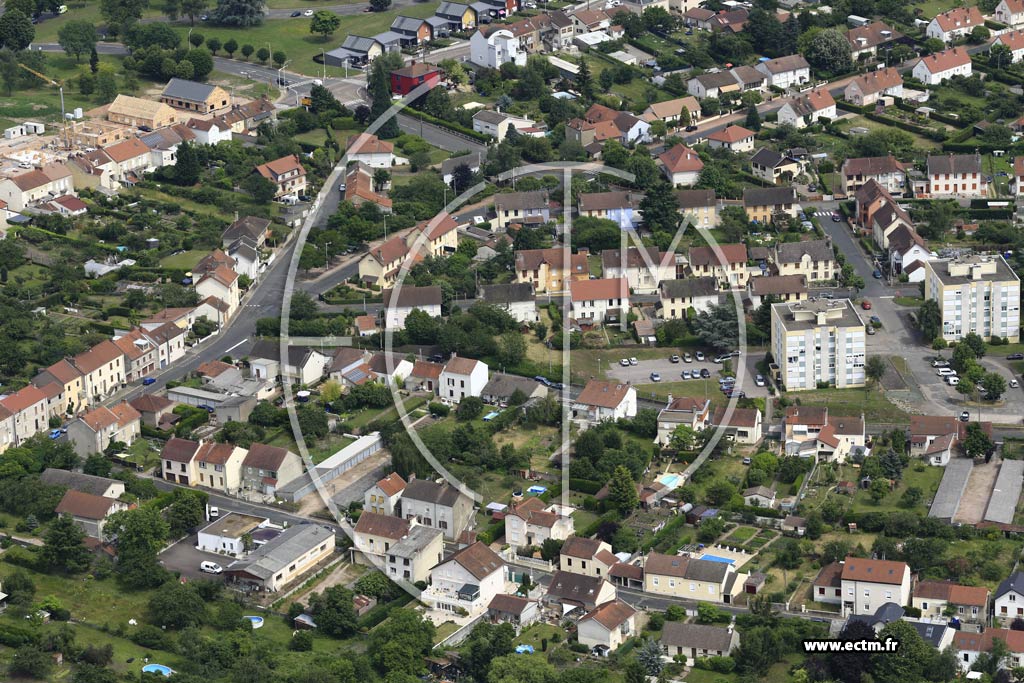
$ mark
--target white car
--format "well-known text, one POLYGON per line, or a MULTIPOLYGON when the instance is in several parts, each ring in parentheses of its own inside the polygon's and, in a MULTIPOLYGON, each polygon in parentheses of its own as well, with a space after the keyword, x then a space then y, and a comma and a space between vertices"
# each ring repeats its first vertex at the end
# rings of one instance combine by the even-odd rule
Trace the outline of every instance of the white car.
POLYGON ((314 10, 310 9, 308 9, 303 12, 303 16, 306 17, 312 17, 314 14, 314 10))
POLYGON ((936 359, 932 361, 932 368, 940 368, 949 366, 949 361, 942 359, 936 359))
POLYGON ((214 562, 208 561, 203 561, 200 565, 200 570, 205 573, 218 574, 222 573, 223 569, 220 565, 214 562))
POLYGON ((683 355, 683 361, 687 363, 691 363, 693 360, 693 358, 689 352, 685 352, 683 355))
POLYGON ((1019 384, 1018 380, 1014 379, 1010 379, 1009 382, 1009 387, 1012 388, 1018 388, 1019 384))
POLYGON ((619 361, 620 366, 625 367, 629 367, 630 363, 629 359, 624 358, 619 361))
POLYGON ((946 382, 950 386, 955 386, 959 384, 959 378, 954 375, 944 377, 945 384, 946 382))
POLYGON ((698 351, 696 352, 695 353, 695 357, 698 362, 702 362, 705 360, 705 356, 703 352, 699 351, 698 351))
POLYGON ((951 368, 946 367, 942 367, 937 370, 937 376, 943 377, 956 376, 958 373, 951 368))
POLYGON ((628 359, 628 361, 629 365, 634 366, 638 365, 638 359, 634 357, 632 357, 628 359))
POLYGON ((650 376, 651 381, 654 382, 660 382, 661 378, 660 374, 656 372, 652 372, 650 376))

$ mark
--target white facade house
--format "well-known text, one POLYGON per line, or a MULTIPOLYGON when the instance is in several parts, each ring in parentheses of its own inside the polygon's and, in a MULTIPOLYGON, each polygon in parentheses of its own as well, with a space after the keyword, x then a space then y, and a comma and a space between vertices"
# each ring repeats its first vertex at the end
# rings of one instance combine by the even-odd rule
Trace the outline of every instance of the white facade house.
POLYGON ((972 64, 970 56, 964 47, 956 47, 921 58, 912 69, 912 75, 919 80, 927 85, 937 85, 953 76, 969 77, 972 73, 972 64))
POLYGON ((555 504, 547 506, 540 498, 530 497, 523 502, 510 508, 505 517, 505 541, 514 548, 542 545, 547 539, 564 540, 574 533, 574 524, 572 516, 573 509, 555 504))
POLYGON ((942 337, 949 342, 959 341, 964 335, 974 332, 987 341, 993 337, 1007 338, 1012 343, 1018 343, 1020 336, 1020 279, 1001 256, 973 255, 950 260, 930 260, 925 262, 925 300, 937 300, 942 316, 942 337))
POLYGON ((1011 52, 1011 62, 1017 63, 1024 59, 1024 30, 1015 30, 998 36, 993 43, 993 45, 998 44, 1005 46, 1011 52))
POLYGON ((784 90, 794 86, 802 85, 810 82, 810 66, 802 55, 790 55, 757 63, 755 68, 766 76, 768 86, 779 88, 784 90))
POLYGON ((629 289, 627 279, 619 277, 593 280, 578 280, 570 282, 572 316, 581 324, 594 324, 599 325, 611 320, 622 320, 629 309, 629 289))
POLYGON ((612 279, 623 278, 627 281, 629 291, 636 294, 652 294, 658 291, 659 283, 675 278, 675 255, 660 252, 657 247, 646 248, 628 247, 625 253, 617 249, 602 251, 602 276, 612 279))
POLYGON ((773 304, 771 312, 771 346, 775 362, 779 367, 776 378, 788 391, 815 390, 821 383, 840 388, 865 386, 865 351, 866 333, 864 323, 849 299, 837 300, 790 302, 773 304))
POLYGON ((935 16, 928 25, 926 29, 926 37, 935 38, 947 43, 969 35, 975 27, 984 26, 984 19, 979 8, 975 6, 969 7, 956 7, 935 16))
POLYGON ((778 121, 782 124, 789 124, 799 129, 812 124, 823 118, 832 120, 836 118, 837 110, 835 100, 826 88, 822 88, 807 93, 784 104, 778 111, 778 121))
POLYGON ((488 379, 488 364, 478 360, 455 356, 446 363, 440 375, 438 396, 444 401, 457 404, 464 398, 468 396, 480 397, 488 379))
POLYGON ((909 567, 904 562, 847 557, 843 564, 841 578, 842 600, 844 615, 872 615, 885 603, 895 603, 902 606, 910 603, 911 576, 909 567))
POLYGON ((1024 572, 1015 572, 1003 580, 995 591, 993 603, 994 608, 993 617, 1006 625, 1016 618, 1024 618, 1024 572))
POLYGON ((1024 0, 1000 0, 993 13, 993 18, 1000 23, 1013 27, 1024 25, 1024 0))
POLYGON ((593 379, 588 382, 573 404, 572 409, 574 420, 584 423, 593 423, 630 417, 635 417, 637 412, 637 394, 636 389, 627 383, 623 383, 593 379))
POLYGON ((526 62, 527 52, 521 48, 519 39, 512 32, 505 29, 497 29, 485 34, 483 30, 479 30, 470 38, 470 53, 471 61, 478 66, 496 69, 506 63, 512 63, 518 66, 524 66, 526 62))
POLYGON ((195 119, 191 119, 186 123, 186 128, 192 132, 195 137, 196 144, 212 145, 216 145, 222 142, 232 140, 232 131, 230 125, 216 119, 203 120, 195 119))
POLYGON ((927 159, 928 194, 930 198, 954 198, 958 197, 983 198, 988 196, 988 186, 987 179, 982 167, 982 159, 979 153, 965 154, 929 155, 927 159))
POLYGON ((506 284, 482 285, 480 293, 480 298, 487 303, 505 311, 514 319, 521 324, 530 324, 539 320, 534 292, 532 283, 512 283, 506 284))
POLYGON ((401 288, 385 290, 383 298, 384 308, 382 312, 384 317, 384 327, 398 330, 403 329, 406 318, 415 310, 420 310, 433 317, 440 317, 442 313, 441 306, 441 288, 436 286, 421 287, 403 286, 401 288))
POLYGON ((256 546, 252 536, 255 531, 269 526, 269 522, 266 518, 258 517, 235 512, 231 512, 221 517, 213 520, 198 532, 197 543, 197 549, 203 551, 237 558, 243 556, 247 550, 253 550, 256 546))
POLYGON ((506 566, 498 555, 485 544, 477 542, 462 549, 432 568, 430 575, 431 585, 420 595, 420 600, 436 610, 455 612, 461 609, 473 616, 482 613, 496 595, 506 592, 506 566))
POLYGON ((636 609, 618 599, 600 605, 581 618, 577 625, 579 643, 594 648, 599 648, 604 652, 614 652, 624 641, 637 633, 635 621, 636 609))

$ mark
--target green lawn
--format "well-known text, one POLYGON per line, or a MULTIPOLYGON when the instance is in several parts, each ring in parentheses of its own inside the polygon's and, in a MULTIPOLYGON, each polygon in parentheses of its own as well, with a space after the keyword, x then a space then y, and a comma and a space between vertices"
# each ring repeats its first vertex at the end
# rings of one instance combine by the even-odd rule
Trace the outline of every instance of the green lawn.
POLYGON ((858 416, 863 412, 867 420, 890 422, 906 419, 906 413, 889 402, 882 391, 871 389, 851 388, 849 389, 819 389, 812 391, 787 393, 787 397, 792 401, 798 401, 801 405, 818 406, 828 406, 830 414, 838 416, 858 416))
POLYGON ((667 401, 668 394, 676 398, 683 396, 710 400, 714 406, 723 405, 728 401, 719 389, 718 380, 714 376, 709 379, 669 381, 636 385, 638 398, 650 399, 660 401, 667 401))
POLYGON ((186 270, 191 270, 209 252, 201 250, 193 250, 167 256, 161 259, 160 266, 167 268, 174 268, 186 270))

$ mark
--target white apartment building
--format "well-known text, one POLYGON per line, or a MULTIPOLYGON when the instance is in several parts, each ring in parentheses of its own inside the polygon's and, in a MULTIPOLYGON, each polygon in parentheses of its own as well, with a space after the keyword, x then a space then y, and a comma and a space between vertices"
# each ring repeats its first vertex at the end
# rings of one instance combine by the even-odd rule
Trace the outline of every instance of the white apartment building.
POLYGON ((957 259, 925 261, 925 300, 937 300, 942 316, 942 337, 948 341, 957 341, 973 331, 987 341, 994 337, 1004 337, 1016 344, 1020 338, 1020 280, 1001 255, 973 255, 957 259))
POLYGON ((778 303, 772 306, 771 319, 771 348, 777 365, 776 378, 790 391, 815 390, 820 383, 841 388, 865 386, 865 351, 866 333, 864 324, 851 301, 846 299, 778 303))

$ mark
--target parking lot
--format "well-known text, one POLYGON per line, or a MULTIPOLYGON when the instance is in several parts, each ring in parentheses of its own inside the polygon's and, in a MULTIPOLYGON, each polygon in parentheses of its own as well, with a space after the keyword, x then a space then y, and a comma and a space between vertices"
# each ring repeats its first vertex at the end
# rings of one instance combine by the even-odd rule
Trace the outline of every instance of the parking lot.
MULTIPOLYGON (((682 381, 681 376, 682 371, 697 372, 706 369, 711 379, 716 382, 720 378, 721 364, 712 363, 714 355, 707 355, 702 363, 694 358, 693 362, 687 363, 682 360, 673 364, 669 359, 673 352, 667 349, 665 357, 651 360, 640 360, 637 365, 622 366, 618 360, 608 369, 608 377, 636 385, 652 385, 651 373, 659 373, 661 382, 675 382, 682 381)), ((740 387, 751 397, 768 395, 768 387, 756 387, 754 378, 757 372, 755 367, 757 360, 763 357, 760 353, 753 356, 749 355, 740 356, 739 360, 744 363, 744 376, 740 387)), ((690 381, 702 381, 698 377, 690 381)), ((734 369, 738 368, 734 361, 734 369)))
POLYGON ((177 572, 190 579, 203 579, 223 581, 223 575, 212 574, 199 571, 200 563, 204 561, 212 561, 224 567, 231 562, 232 558, 210 553, 199 551, 196 547, 198 541, 197 534, 191 534, 166 550, 159 555, 160 562, 167 570, 177 572))

